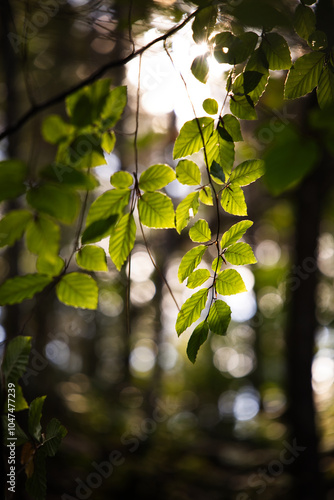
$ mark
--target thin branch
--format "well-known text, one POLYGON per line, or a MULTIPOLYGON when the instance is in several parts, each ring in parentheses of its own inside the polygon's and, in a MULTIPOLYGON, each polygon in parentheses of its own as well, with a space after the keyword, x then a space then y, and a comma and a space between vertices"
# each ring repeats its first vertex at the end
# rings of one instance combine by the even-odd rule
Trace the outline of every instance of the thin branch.
POLYGON ((188 16, 180 23, 170 29, 165 33, 134 52, 132 52, 127 56, 121 59, 109 62, 99 68, 88 77, 75 85, 53 97, 31 108, 12 125, 8 127, 0 133, 0 141, 6 137, 16 132, 32 118, 41 112, 53 106, 62 102, 70 95, 90 84, 94 82, 104 75, 108 70, 126 65, 130 61, 144 53, 153 46, 161 41, 165 41, 171 36, 176 33, 189 23, 202 8, 198 8, 188 16))
POLYGON ((178 304, 171 288, 167 280, 163 274, 159 267, 156 263, 148 244, 141 221, 139 218, 139 223, 143 239, 147 252, 154 267, 162 279, 166 286, 178 310, 180 312, 180 308, 178 304))

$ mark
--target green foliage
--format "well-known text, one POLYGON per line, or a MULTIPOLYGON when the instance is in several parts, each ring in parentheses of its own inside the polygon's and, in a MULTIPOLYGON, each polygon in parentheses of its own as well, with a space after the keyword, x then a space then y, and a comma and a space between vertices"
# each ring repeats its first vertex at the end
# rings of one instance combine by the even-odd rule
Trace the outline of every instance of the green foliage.
POLYGON ((192 363, 195 363, 198 351, 200 347, 207 339, 209 331, 209 326, 207 322, 203 321, 195 328, 188 342, 187 349, 187 355, 189 359, 192 363))
POLYGON ((18 240, 22 237, 27 225, 32 218, 32 214, 27 210, 14 210, 3 217, 0 223, 0 247, 7 246, 5 245, 11 246, 18 240))
POLYGON ((4 200, 9 200, 18 197, 26 191, 26 187, 24 183, 27 177, 28 170, 26 164, 21 161, 17 160, 6 160, 0 162, 0 202, 4 200))
POLYGON ((206 83, 209 75, 209 71, 208 54, 204 54, 204 55, 197 56, 193 61, 191 67, 191 71, 196 78, 202 83, 206 83))
POLYGON ((31 337, 17 336, 8 343, 2 365, 2 370, 5 381, 4 387, 8 387, 8 397, 4 407, 4 414, 2 418, 6 434, 4 438, 6 445, 15 435, 15 447, 22 446, 21 453, 21 463, 24 467, 26 475, 26 491, 36 500, 45 500, 47 488, 46 483, 46 458, 54 456, 60 447, 62 439, 66 436, 67 431, 55 417, 47 424, 46 430, 43 434, 41 421, 42 417, 42 411, 46 396, 37 397, 28 405, 24 397, 19 381, 22 376, 26 372, 31 348, 31 337), (25 432, 16 421, 14 412, 28 410, 27 429, 25 432), (15 431, 8 423, 15 423, 15 431), (15 410, 13 403, 15 399, 15 410), (13 390, 16 397, 13 397, 13 390))
POLYGON ((201 243, 202 242, 206 242, 210 240, 211 238, 211 231, 208 224, 206 220, 202 219, 199 219, 190 230, 189 232, 189 236, 192 241, 201 243))
POLYGON ((200 317, 202 311, 205 307, 207 299, 208 293, 208 289, 204 288, 195 293, 188 299, 185 302, 182 306, 177 318, 176 325, 176 329, 178 336, 183 332, 193 323, 200 317))
POLYGON ((188 194, 182 202, 181 201, 176 210, 176 228, 179 233, 186 227, 191 217, 197 214, 199 207, 199 192, 193 192, 188 194))
POLYGON ((325 58, 325 54, 318 52, 311 52, 313 53, 306 54, 302 56, 297 60, 289 71, 285 85, 284 96, 288 99, 293 99, 304 95, 312 91, 318 84, 325 58))
POLYGON ((81 248, 76 256, 76 262, 80 267, 89 271, 106 271, 108 270, 105 252, 101 247, 94 245, 89 245, 81 248))
POLYGON ((201 175, 199 167, 193 161, 187 160, 181 160, 176 167, 176 177, 180 183, 187 185, 199 185, 201 182, 201 175))
POLYGON ((139 181, 139 188, 145 191, 153 191, 161 189, 171 182, 177 177, 173 169, 167 165, 162 164, 158 164, 150 167, 141 174, 139 181))
POLYGON ((186 122, 181 129, 178 137, 175 142, 173 153, 173 158, 176 159, 188 156, 197 152, 204 147, 213 132, 214 126, 214 122, 212 118, 206 117, 202 117, 186 122))
POLYGON ((231 319, 231 312, 230 308, 224 301, 220 300, 215 300, 210 308, 210 312, 208 316, 208 322, 210 330, 215 333, 219 335, 224 335, 226 332, 231 319))
POLYGON ((65 304, 77 308, 96 309, 98 301, 98 286, 94 279, 90 276, 78 272, 74 272, 63 276, 57 285, 56 292, 58 299, 65 304))
POLYGON ((110 239, 109 250, 110 256, 115 265, 118 270, 120 270, 122 266, 127 259, 134 246, 136 234, 136 225, 132 214, 124 214, 112 231, 110 239))
POLYGON ((49 276, 38 274, 29 274, 22 276, 17 276, 6 281, 0 286, 0 305, 8 305, 22 302, 24 300, 32 298, 37 293, 42 291, 52 280, 49 276))
POLYGON ((179 266, 178 273, 178 278, 181 283, 187 278, 200 263, 205 252, 207 248, 205 245, 200 245, 195 247, 187 252, 183 257, 179 266))

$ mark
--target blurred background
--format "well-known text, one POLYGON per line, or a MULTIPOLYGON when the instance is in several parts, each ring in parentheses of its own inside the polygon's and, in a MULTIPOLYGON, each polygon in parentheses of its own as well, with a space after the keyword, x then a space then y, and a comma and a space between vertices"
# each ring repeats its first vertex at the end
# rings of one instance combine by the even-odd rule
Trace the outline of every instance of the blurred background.
MULTIPOLYGON (((97 500, 132 498, 180 500, 334 498, 334 327, 334 279, 333 132, 332 114, 316 109, 314 95, 290 104, 283 100, 284 71, 273 72, 267 89, 257 108, 259 120, 242 123, 245 142, 238 143, 237 163, 254 156, 267 160, 267 176, 245 190, 250 219, 255 222, 245 239, 252 247, 259 263, 240 270, 249 291, 227 299, 232 309, 232 322, 225 337, 211 336, 200 352, 194 367, 185 356, 190 331, 178 338, 175 329, 177 309, 169 291, 151 261, 140 234, 133 252, 130 277, 126 265, 120 274, 108 258, 108 272, 95 273, 100 289, 98 310, 93 311, 70 308, 60 303, 53 294, 0 310, 0 341, 22 334, 34 337, 29 372, 22 385, 27 401, 47 393, 43 419, 58 418, 69 431, 57 455, 47 461, 48 499, 93 498, 97 500), (130 281, 130 302, 127 306, 128 281, 130 281)), ((200 3, 165 0, 130 2, 89 0, 5 1, 1 5, 2 39, 0 86, 0 128, 15 122, 25 111, 80 82, 109 60, 116 60, 141 47, 171 28, 200 3)), ((167 41, 175 66, 173 67, 160 42, 142 56, 138 147, 140 170, 157 163, 177 164, 172 159, 173 144, 181 126, 194 115, 178 70, 182 71, 198 116, 203 116, 202 101, 213 96, 221 105, 225 97, 226 73, 230 67, 210 60, 210 76, 206 86, 195 79, 190 70, 192 60, 206 49, 193 43, 190 23, 167 41)), ((118 169, 134 171, 133 145, 139 58, 104 75, 112 77, 114 87, 124 83, 128 88, 128 105, 116 129, 116 149, 106 157, 107 164, 93 169, 100 185, 91 196, 90 201, 110 187, 109 176, 118 169)), ((44 141, 40 131, 43 120, 50 112, 66 116, 63 103, 44 111, 0 143, 0 158, 16 157, 29 163, 32 184, 39 170, 53 160, 56 149, 44 141)), ((177 279, 177 271, 181 256, 192 246, 185 229, 180 237, 175 231, 144 230, 151 251, 180 305, 191 294, 177 279)), ((35 271, 35 260, 22 243, 0 252, 0 280, 35 271)), ((308 49, 286 24, 281 30, 291 45, 293 60, 308 49)), ((61 255, 65 258, 71 253, 75 227, 63 227, 61 255)), ((165 189, 177 204, 190 192, 176 180, 165 189)), ((25 500, 24 471, 20 471, 16 498, 25 500)), ((298 2, 281 2, 280 11, 288 17, 298 2)), ((215 227, 214 211, 202 205, 202 215, 215 227)), ((237 219, 224 213, 222 230, 227 230, 237 219)), ((20 205, 22 200, 0 205, 1 214, 20 205)), ((232 18, 229 12, 221 21, 222 29, 232 18)), ((244 0, 248 10, 253 2, 244 0)), ((75 263, 68 270, 77 270, 75 263)))

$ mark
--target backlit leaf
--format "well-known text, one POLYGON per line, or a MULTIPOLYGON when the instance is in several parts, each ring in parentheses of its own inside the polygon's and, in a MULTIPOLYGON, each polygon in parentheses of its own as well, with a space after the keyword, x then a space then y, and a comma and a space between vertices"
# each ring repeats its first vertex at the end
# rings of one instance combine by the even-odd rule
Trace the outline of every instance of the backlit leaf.
POLYGON ((230 109, 233 114, 239 118, 243 119, 252 120, 257 119, 257 114, 254 108, 254 105, 251 99, 243 95, 240 96, 236 95, 232 95, 230 102, 230 109))
POLYGON ((91 309, 96 309, 98 302, 98 286, 94 279, 89 275, 76 272, 73 272, 62 277, 56 288, 56 293, 59 300, 65 304, 76 308, 91 309))
POLYGON ((196 163, 192 161, 188 160, 181 160, 176 167, 176 177, 181 184, 188 185, 199 185, 201 182, 201 175, 200 170, 196 163))
POLYGON ((5 160, 0 162, 0 202, 4 200, 9 200, 18 197, 26 191, 26 187, 24 183, 28 174, 28 170, 26 164, 19 160, 5 160))
POLYGON ((243 141, 243 138, 241 132, 240 122, 233 115, 229 114, 225 114, 220 120, 221 127, 219 127, 218 132, 225 140, 234 142, 243 141))
POLYGON ((57 255, 59 250, 60 234, 60 229, 58 225, 50 219, 42 216, 32 220, 28 224, 26 234, 26 242, 28 250, 33 253, 42 256, 57 255))
POLYGON ((188 299, 185 302, 182 306, 177 318, 176 325, 176 329, 178 336, 200 317, 202 311, 205 307, 208 293, 208 289, 205 288, 195 293, 188 299))
POLYGON ((40 292, 52 281, 51 277, 39 274, 29 274, 22 276, 17 276, 6 281, 0 286, 0 305, 3 305, 19 303, 26 299, 32 298, 36 293, 40 292))
POLYGON ((71 224, 75 219, 78 213, 80 205, 80 199, 77 193, 68 189, 64 186, 60 186, 51 184, 45 184, 29 190, 27 194, 27 201, 32 207, 41 212, 49 215, 66 224, 71 224))
POLYGON ((316 27, 316 17, 314 12, 311 8, 301 4, 299 4, 295 10, 293 22, 295 30, 300 37, 307 40, 310 35, 315 31, 316 27))
POLYGON ((217 11, 217 6, 209 6, 199 11, 196 15, 195 19, 192 25, 193 34, 193 38, 196 43, 206 42, 214 29, 216 23, 217 11))
POLYGON ((208 336, 209 331, 209 327, 207 321, 203 321, 195 328, 188 342, 187 349, 187 355, 189 359, 192 363, 195 363, 197 357, 198 351, 201 346, 206 340, 208 336))
POLYGON ((124 214, 121 218, 117 224, 113 229, 110 238, 109 246, 109 250, 110 256, 117 269, 120 270, 123 265, 127 259, 134 246, 136 235, 136 225, 132 214, 124 214))
POLYGON ((150 167, 145 170, 141 175, 139 181, 139 188, 145 191, 153 191, 158 190, 164 187, 175 179, 176 177, 174 170, 170 166, 163 164, 158 164, 150 167))
POLYGON ((76 255, 76 261, 79 266, 89 271, 106 271, 108 270, 105 252, 103 248, 95 245, 88 245, 81 248, 76 255))
POLYGON ((216 100, 211 98, 208 98, 203 101, 203 108, 205 112, 211 115, 216 115, 218 112, 218 104, 216 100))
POLYGON ((210 330, 215 333, 219 335, 225 335, 231 319, 231 310, 229 306, 225 302, 221 300, 215 300, 211 306, 208 318, 208 322, 210 330))
POLYGON ((202 188, 199 193, 199 199, 201 202, 202 203, 209 206, 213 206, 213 199, 211 189, 209 186, 206 186, 202 188))
POLYGON ((110 177, 110 182, 114 187, 122 189, 123 188, 127 188, 133 185, 133 177, 129 172, 123 171, 119 171, 115 173, 110 177))
POLYGON ((225 173, 229 174, 231 171, 233 166, 235 154, 234 142, 230 140, 226 140, 222 137, 224 129, 219 125, 217 130, 214 131, 208 142, 206 146, 206 151, 209 167, 212 171, 212 165, 214 161, 220 165, 225 173))
POLYGON ((102 134, 101 145, 102 149, 108 154, 109 154, 113 151, 116 141, 115 133, 112 131, 110 132, 108 131, 102 134))
POLYGON ((67 123, 63 120, 61 116, 57 115, 49 115, 43 122, 41 131, 44 139, 48 142, 52 144, 58 144, 64 140, 68 140, 69 136, 75 133, 76 128, 71 124, 67 123))
POLYGON ((239 186, 229 186, 223 190, 221 197, 221 204, 224 210, 228 213, 235 215, 247 215, 247 207, 243 191, 239 186))
POLYGON ((64 260, 60 256, 52 254, 45 254, 39 256, 36 263, 36 268, 38 273, 47 275, 52 277, 57 276, 61 273, 65 265, 64 260))
POLYGON ((130 198, 131 191, 128 189, 111 189, 113 190, 106 191, 93 202, 88 212, 86 220, 86 227, 90 226, 93 222, 98 221, 102 219, 109 219, 110 216, 121 213, 128 203, 130 198))
POLYGON ((197 191, 188 194, 184 200, 179 204, 176 210, 176 228, 178 233, 181 233, 182 229, 186 227, 190 219, 198 212, 199 206, 199 192, 197 191))
POLYGON ((230 178, 230 182, 233 183, 233 186, 244 186, 248 185, 256 180, 264 174, 265 170, 265 164, 263 160, 247 160, 236 166, 232 172, 230 178))
POLYGON ((180 263, 178 271, 178 278, 181 283, 189 276, 200 263, 205 252, 207 248, 205 245, 200 245, 195 247, 186 253, 183 257, 180 263))
POLYGON ((194 119, 185 123, 181 129, 178 137, 175 142, 173 153, 173 158, 175 159, 185 157, 197 152, 204 147, 202 136, 205 144, 206 144, 214 129, 214 122, 212 118, 208 117, 201 117, 203 118, 194 119))
POLYGON ((223 249, 237 242, 244 234, 247 230, 247 229, 253 225, 253 222, 248 220, 244 220, 235 224, 228 230, 223 234, 220 244, 223 249))
MULTIPOLYGON (((331 105, 334 101, 334 68, 330 65, 326 65, 321 74, 319 82, 317 89, 317 96, 319 107, 323 109, 327 106, 331 105)), ((0 231, 1 233, 1 228, 0 231)))
POLYGON ((164 194, 157 192, 147 192, 138 199, 138 210, 141 223, 147 227, 159 229, 160 228, 175 228, 175 217, 173 204, 170 198, 164 194))
POLYGON ((192 241, 201 243, 202 242, 206 242, 210 240, 211 238, 211 231, 208 224, 206 220, 202 219, 199 219, 189 231, 189 236, 192 241))
POLYGON ((126 86, 120 86, 113 89, 108 95, 106 99, 105 104, 101 113, 102 122, 102 126, 104 130, 114 127, 120 119, 124 109, 127 103, 127 90, 126 86))
POLYGON ((318 84, 324 62, 325 54, 320 52, 312 52, 299 57, 289 72, 285 84, 284 97, 287 99, 293 99, 304 95, 312 91, 318 84))
POLYGON ((234 269, 227 269, 218 274, 215 285, 218 293, 222 295, 231 295, 236 294, 247 291, 244 283, 239 273, 234 269))
POLYGON ((110 235, 113 227, 116 223, 119 217, 119 214, 113 214, 106 219, 101 219, 94 222, 87 226, 82 235, 81 240, 82 244, 94 243, 110 235))
POLYGON ((257 262, 257 261, 251 248, 247 243, 240 242, 232 245, 228 248, 224 255, 225 259, 230 263, 234 265, 242 265, 253 264, 257 262))
POLYGON ((209 278, 210 276, 210 272, 206 269, 198 269, 191 273, 187 281, 187 287, 192 289, 197 287, 201 285, 206 282, 209 278))
POLYGON ((29 434, 35 438, 39 442, 41 439, 41 431, 42 429, 40 421, 41 421, 43 405, 46 398, 46 396, 42 396, 34 399, 30 404, 28 418, 28 424, 29 434))
POLYGON ((26 229, 27 225, 32 218, 32 213, 27 210, 13 210, 3 217, 0 222, 0 247, 7 245, 11 246, 18 240, 22 237, 23 234, 26 229))
POLYGON ((209 74, 209 64, 207 58, 208 58, 208 54, 204 54, 196 57, 195 58, 192 63, 191 67, 191 71, 194 76, 198 80, 202 83, 206 84, 209 74))
POLYGON ((288 45, 286 41, 282 36, 277 33, 266 33, 264 37, 262 42, 261 47, 265 55, 269 65, 269 69, 273 70, 277 70, 290 69, 291 65, 291 59, 290 50, 288 45))

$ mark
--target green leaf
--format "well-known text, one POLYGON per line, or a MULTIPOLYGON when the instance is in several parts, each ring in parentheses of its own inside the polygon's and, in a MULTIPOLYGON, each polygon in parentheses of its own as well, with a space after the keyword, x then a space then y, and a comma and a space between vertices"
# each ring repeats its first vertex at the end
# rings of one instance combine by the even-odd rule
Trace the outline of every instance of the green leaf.
POLYGON ((94 279, 86 274, 84 274, 73 272, 62 277, 61 281, 57 284, 56 293, 59 300, 65 304, 76 308, 91 309, 96 309, 98 302, 98 287, 94 279))
POLYGON ((263 160, 246 160, 237 166, 232 172, 230 178, 230 183, 233 183, 233 187, 236 186, 244 186, 248 185, 256 180, 264 174, 265 170, 265 164, 263 160))
POLYGON ((243 119, 252 120, 257 119, 257 116, 252 99, 250 97, 242 95, 241 96, 233 95, 230 101, 230 109, 233 114, 239 118, 243 119))
POLYGON ((95 245, 90 245, 82 247, 76 255, 76 261, 79 266, 89 271, 106 271, 108 270, 105 252, 103 248, 95 245))
POLYGON ((254 51, 249 60, 246 66, 245 71, 254 71, 262 74, 261 79, 256 87, 248 94, 252 101, 254 105, 256 104, 263 93, 268 83, 269 77, 268 62, 264 53, 261 46, 254 51))
POLYGON ((304 95, 312 91, 318 84, 324 62, 325 54, 320 52, 313 52, 304 55, 297 60, 289 72, 285 84, 284 97, 287 99, 293 99, 304 95))
POLYGON ((120 119, 124 109, 127 103, 127 90, 126 86, 119 86, 112 90, 109 94, 107 98, 103 109, 101 114, 102 122, 102 126, 104 130, 114 127, 120 119))
MULTIPOLYGON (((321 74, 319 82, 317 89, 317 97, 319 105, 321 109, 331 105, 334 101, 334 70, 332 66, 328 65, 324 67, 324 68, 321 74)), ((1 227, 0 232, 1 234, 1 227)))
POLYGON ((29 359, 31 348, 31 337, 24 336, 20 336, 14 337, 8 344, 4 357, 2 365, 2 371, 7 383, 16 383, 20 378, 26 370, 29 359))
POLYGON ((293 187, 301 181, 316 165, 319 157, 319 149, 316 141, 309 137, 302 136, 299 131, 289 124, 280 133, 276 134, 275 141, 269 150, 264 153, 264 157, 266 168, 264 180, 271 193, 277 195, 293 187))
POLYGON ((207 339, 209 331, 209 327, 206 321, 203 321, 195 328, 188 342, 187 349, 187 355, 189 359, 192 363, 195 363, 199 349, 201 346, 207 339))
POLYGON ((65 265, 64 261, 61 257, 57 255, 48 254, 44 255, 38 257, 36 264, 36 268, 38 273, 48 275, 52 277, 58 276, 63 270, 65 265))
POLYGON ((211 173, 212 171, 212 166, 213 162, 218 163, 226 174, 229 174, 231 171, 234 163, 235 153, 234 142, 230 140, 226 140, 222 137, 224 133, 224 129, 219 125, 217 130, 215 130, 207 143, 206 147, 206 151, 208 163, 211 173))
POLYGON ((114 187, 119 188, 127 188, 133 185, 133 177, 129 172, 123 171, 118 171, 111 176, 110 181, 110 182, 114 187))
POLYGON ((34 399, 30 404, 28 416, 28 427, 29 433, 36 441, 40 442, 41 438, 41 433, 42 429, 40 421, 41 421, 43 405, 46 398, 46 396, 42 396, 34 399))
POLYGON ((3 217, 0 222, 0 248, 7 245, 11 246, 18 240, 21 238, 28 224, 32 217, 32 213, 27 210, 13 210, 3 217))
POLYGON ((170 198, 164 194, 157 192, 147 192, 138 199, 138 207, 139 217, 142 224, 148 227, 157 229, 162 228, 175 228, 175 217, 173 204, 170 198))
POLYGON ((107 163, 101 145, 101 137, 96 134, 90 134, 86 133, 78 136, 74 139, 67 151, 67 156, 63 159, 64 163, 68 162, 77 168, 88 169, 103 165, 107 163))
POLYGON ((263 73, 257 71, 249 70, 248 69, 238 75, 233 82, 232 89, 235 95, 238 96, 248 94, 255 90, 260 83, 263 76, 263 73))
POLYGON ((249 220, 244 220, 235 224, 228 230, 223 234, 220 244, 221 248, 226 248, 235 243, 242 237, 247 230, 247 229, 253 225, 253 222, 249 220))
POLYGON ((182 230, 186 227, 190 219, 196 215, 198 211, 199 207, 199 192, 197 191, 195 192, 189 193, 183 201, 181 201, 176 210, 176 228, 178 233, 180 234, 182 230))
POLYGON ((187 282, 187 287, 192 289, 197 287, 201 285, 205 282, 210 278, 210 272, 206 269, 198 269, 190 274, 190 275, 187 282))
POLYGON ((242 265, 253 264, 257 262, 257 261, 251 248, 247 243, 240 242, 232 245, 228 248, 224 255, 225 259, 230 263, 234 265, 242 265))
POLYGON ((301 4, 299 4, 295 10, 293 22, 295 30, 300 37, 307 40, 310 35, 315 31, 316 27, 316 17, 314 12, 311 8, 301 4))
POLYGON ((205 252, 207 248, 205 245, 200 245, 195 247, 186 253, 183 257, 180 263, 178 271, 178 278, 181 283, 189 276, 200 263, 205 252))
POLYGON ((30 205, 37 210, 47 214, 66 224, 72 224, 77 216, 80 206, 80 199, 77 193, 67 189, 63 186, 49 184, 45 184, 35 188, 30 189, 27 194, 27 200, 30 205))
POLYGON ((0 202, 4 200, 9 200, 18 197, 26 191, 26 187, 24 183, 27 177, 28 173, 27 165, 21 161, 17 160, 6 160, 0 162, 0 202))
POLYGON ((203 108, 205 112, 211 115, 216 115, 218 112, 218 104, 216 100, 211 98, 208 98, 203 101, 203 108))
POLYGON ((104 151, 106 151, 107 154, 109 154, 113 151, 116 141, 116 137, 114 132, 112 131, 110 132, 108 131, 102 134, 101 146, 104 151))
POLYGON ((208 293, 208 289, 205 288, 195 293, 188 299, 185 302, 182 306, 177 318, 176 325, 176 330, 178 335, 185 331, 187 327, 188 327, 200 317, 202 311, 205 307, 207 299, 208 293))
POLYGON ((225 302, 221 300, 215 300, 210 309, 208 320, 209 327, 211 331, 219 335, 225 335, 228 327, 231 320, 231 310, 229 306, 225 302))
POLYGON ((125 214, 119 221, 115 227, 114 227, 110 237, 109 250, 110 256, 116 267, 119 271, 127 259, 134 246, 136 235, 136 225, 132 214, 125 214))
POLYGON ((118 214, 114 214, 109 217, 110 218, 97 220, 86 227, 81 237, 82 244, 94 243, 110 235, 113 227, 116 223, 118 219, 119 215, 118 214))
POLYGON ((209 186, 203 186, 199 193, 199 200, 204 204, 209 206, 213 206, 213 199, 211 189, 209 186))
POLYGON ((206 220, 202 219, 199 219, 189 231, 189 236, 192 241, 201 243, 209 241, 211 238, 211 231, 208 224, 206 220))
POLYGON ((23 300, 32 298, 37 293, 42 291, 53 279, 48 276, 37 274, 29 274, 22 276, 17 276, 6 281, 0 286, 0 305, 9 305, 22 302, 23 300))
MULTIPOLYGON (((22 387, 16 383, 15 388, 15 412, 17 412, 22 411, 29 408, 29 406, 23 395, 22 387)), ((5 408, 7 409, 8 407, 8 397, 5 403, 5 408)))
POLYGON ((230 114, 225 114, 220 120, 221 127, 218 128, 218 132, 222 138, 227 141, 234 142, 243 141, 243 136, 242 138, 240 123, 238 119, 234 116, 230 114))
POLYGON ((46 454, 46 455, 51 457, 55 455, 61 443, 62 439, 66 436, 67 432, 66 428, 62 425, 60 423, 56 418, 52 418, 48 424, 46 429, 45 438, 43 442, 43 450, 46 454))
POLYGON ((52 144, 58 144, 63 141, 67 141, 70 136, 75 133, 75 128, 72 124, 67 123, 58 115, 49 115, 43 122, 41 131, 44 139, 48 142, 52 144))
POLYGON ((218 274, 215 285, 218 293, 222 295, 231 295, 236 294, 247 291, 244 283, 239 273, 234 269, 227 269, 218 274))
POLYGON ((105 107, 107 99, 110 94, 111 79, 101 79, 83 88, 66 98, 66 106, 68 115, 71 117, 71 122, 81 128, 91 124, 99 118, 103 108, 105 107))
POLYGON ((205 84, 207 81, 209 73, 209 64, 207 59, 209 54, 210 53, 206 53, 206 54, 195 57, 195 58, 192 63, 191 67, 191 71, 195 78, 200 81, 200 82, 205 84))
POLYGON ((214 129, 214 122, 212 118, 208 117, 201 117, 203 118, 194 119, 185 123, 181 129, 178 137, 175 142, 173 153, 173 159, 181 158, 197 152, 204 147, 202 136, 205 144, 206 144, 214 129))
POLYGON ((328 41, 327 36, 324 32, 319 30, 315 30, 308 38, 308 44, 312 49, 317 51, 321 50, 325 50, 328 46, 328 41))
POLYGON ((111 215, 120 214, 127 205, 129 201, 131 192, 129 189, 111 189, 113 190, 106 191, 93 202, 88 212, 86 220, 86 227, 90 226, 93 222, 98 221, 102 219, 109 219, 111 215))
POLYGON ((264 37, 262 42, 261 47, 265 55, 269 65, 269 69, 274 70, 279 70, 290 69, 291 65, 291 57, 289 47, 286 41, 282 36, 277 33, 266 33, 264 37))
POLYGON ((188 185, 199 185, 201 182, 201 175, 200 170, 196 163, 192 161, 188 160, 181 160, 176 167, 176 177, 181 184, 188 185))
POLYGON ((163 164, 157 164, 150 167, 143 172, 140 177, 139 182, 139 188, 145 191, 154 191, 162 188, 174 180, 175 180, 176 176, 174 170, 170 166, 163 164))
POLYGON ((223 170, 219 164, 215 161, 213 161, 210 170, 210 174, 214 181, 215 182, 221 185, 225 184, 225 175, 223 170))
POLYGON ((238 64, 246 60, 254 50, 257 43, 258 37, 255 33, 251 32, 242 33, 238 37, 229 32, 223 32, 215 36, 214 41, 214 56, 219 63, 225 63, 233 65, 238 64))
POLYGON ((34 254, 41 255, 46 257, 58 255, 60 238, 60 228, 56 223, 45 217, 41 216, 36 219, 31 220, 28 224, 26 234, 26 242, 28 250, 34 254))
POLYGON ((222 263, 223 265, 223 260, 221 256, 220 256, 216 258, 215 258, 212 263, 212 270, 216 273, 218 273, 221 269, 222 263))
POLYGON ((235 215, 247 215, 247 207, 243 191, 239 186, 227 186, 223 191, 221 197, 221 204, 224 210, 228 213, 235 215))
POLYGON ((192 25, 193 38, 196 43, 206 42, 211 34, 215 27, 217 15, 217 7, 213 6, 209 6, 201 10, 196 14, 195 19, 192 25))
POLYGON ((99 184, 95 177, 92 175, 78 170, 71 166, 63 164, 56 163, 52 163, 44 168, 39 172, 40 177, 44 180, 53 183, 57 183, 61 184, 65 186, 81 188, 88 190, 91 190, 98 186, 99 184))

